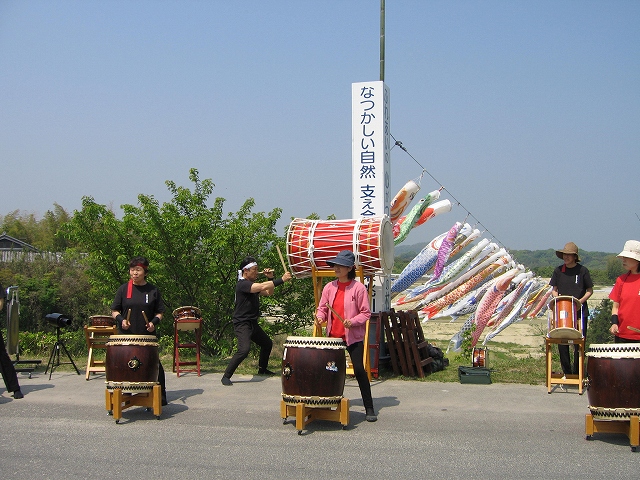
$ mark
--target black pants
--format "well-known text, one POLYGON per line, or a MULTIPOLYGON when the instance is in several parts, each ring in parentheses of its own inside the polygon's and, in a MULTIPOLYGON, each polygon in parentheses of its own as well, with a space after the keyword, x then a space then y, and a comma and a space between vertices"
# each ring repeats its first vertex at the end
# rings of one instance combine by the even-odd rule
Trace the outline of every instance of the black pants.
POLYGON ((230 378, 240 364, 249 354, 252 341, 260 346, 259 369, 266 369, 268 366, 268 361, 273 346, 273 342, 260 326, 257 322, 239 322, 234 325, 234 330, 238 343, 238 347, 236 352, 231 359, 229 364, 224 374, 225 377, 230 378))
POLYGON ((159 362, 159 367, 158 380, 156 380, 160 383, 161 389, 161 395, 166 398, 166 388, 165 373, 163 368, 161 362, 159 362))
MULTIPOLYGON (((570 355, 570 345, 565 345, 559 344, 558 347, 560 361, 564 375, 573 374, 578 374, 579 361, 580 353, 578 345, 573 345, 574 353, 573 364, 572 366, 570 355)), ((586 343, 587 329, 587 314, 585 314, 583 309, 583 317, 582 328, 583 336, 586 343)))
POLYGON ((6 350, 4 340, 0 331, 0 369, 6 388, 8 392, 14 392, 21 389, 20 388, 15 368, 6 350))
POLYGON ((353 367, 355 376, 359 386, 363 402, 365 409, 373 409, 373 403, 370 383, 365 369, 363 360, 364 350, 364 342, 360 341, 346 347, 349 353, 353 367))

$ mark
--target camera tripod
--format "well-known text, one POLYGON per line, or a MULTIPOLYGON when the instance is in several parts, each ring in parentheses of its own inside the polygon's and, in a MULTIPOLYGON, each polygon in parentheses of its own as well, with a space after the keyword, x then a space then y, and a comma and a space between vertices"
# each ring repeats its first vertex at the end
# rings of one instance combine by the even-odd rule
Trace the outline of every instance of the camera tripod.
POLYGON ((45 375, 51 365, 51 372, 50 370, 49 381, 51 378, 51 376, 55 367, 61 365, 60 358, 60 349, 64 350, 70 362, 61 362, 64 363, 69 363, 73 366, 79 376, 80 373, 72 358, 60 336, 60 327, 56 325, 57 333, 57 339, 51 351, 47 366, 45 370, 45 375), (56 360, 54 363, 54 356, 56 360))

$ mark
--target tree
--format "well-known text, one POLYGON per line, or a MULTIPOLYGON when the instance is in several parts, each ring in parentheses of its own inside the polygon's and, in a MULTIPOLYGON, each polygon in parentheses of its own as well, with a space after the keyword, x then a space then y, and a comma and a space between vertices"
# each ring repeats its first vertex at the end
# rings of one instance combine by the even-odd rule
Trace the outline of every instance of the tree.
MULTIPOLYGON (((275 228, 281 213, 277 208, 268 213, 252 212, 255 202, 249 198, 236 213, 223 214, 224 198, 216 198, 211 208, 206 204, 215 186, 210 179, 200 181, 197 169, 191 169, 189 177, 193 185, 193 191, 167 180, 166 184, 173 197, 170 202, 161 205, 151 196, 142 194, 138 196, 138 206, 123 205, 124 217, 119 221, 113 212, 89 197, 84 197, 82 210, 75 213, 65 230, 66 239, 78 243, 78 251, 86 254, 85 260, 93 288, 104 300, 107 309, 118 286, 128 280, 128 264, 130 257, 144 255, 150 260, 149 281, 159 287, 167 305, 167 320, 171 319, 171 311, 182 306, 197 306, 203 312, 204 348, 211 353, 225 353, 231 350, 234 338, 231 320, 234 306, 234 296, 238 265, 245 256, 252 255, 264 266, 280 266, 275 245, 283 246, 284 240, 277 236, 275 228)), ((273 333, 292 333, 297 329, 312 323, 314 303, 311 282, 296 281, 276 290, 276 294, 263 300, 263 317, 270 319, 266 327, 273 333)), ((161 334, 172 334, 171 321, 163 321, 159 329, 161 334)))
POLYGON ((615 283, 617 277, 623 274, 624 272, 621 261, 615 256, 607 257, 607 267, 606 271, 607 277, 612 283, 615 283))
POLYGON ((599 305, 594 310, 591 314, 591 319, 588 326, 587 335, 588 344, 607 343, 613 343, 613 336, 610 332, 611 322, 612 301, 608 299, 603 299, 599 305))
POLYGON ((3 264, 1 275, 2 285, 18 285, 18 296, 20 304, 20 330, 34 332, 48 329, 44 316, 51 313, 61 313, 72 318, 71 330, 80 329, 84 319, 101 312, 101 303, 99 298, 91 294, 85 268, 70 254, 58 257, 44 253, 32 258, 24 255, 3 264))

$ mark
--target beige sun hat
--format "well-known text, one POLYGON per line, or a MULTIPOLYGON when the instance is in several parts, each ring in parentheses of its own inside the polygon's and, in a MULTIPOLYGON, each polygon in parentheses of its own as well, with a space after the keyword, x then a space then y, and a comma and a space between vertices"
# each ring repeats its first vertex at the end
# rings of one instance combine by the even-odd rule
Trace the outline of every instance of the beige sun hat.
POLYGON ((640 241, 632 240, 628 240, 624 245, 623 251, 616 256, 630 258, 635 260, 640 261, 640 241))
POLYGON ((580 261, 578 250, 578 248, 576 244, 572 242, 567 242, 562 250, 556 250, 556 256, 561 259, 563 259, 563 254, 572 254, 576 255, 576 262, 579 263, 580 261))

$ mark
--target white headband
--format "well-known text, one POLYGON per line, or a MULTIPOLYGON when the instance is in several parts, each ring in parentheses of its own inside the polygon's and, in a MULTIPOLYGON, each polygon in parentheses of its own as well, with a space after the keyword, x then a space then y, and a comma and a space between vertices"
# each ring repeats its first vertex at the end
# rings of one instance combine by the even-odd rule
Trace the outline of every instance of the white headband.
POLYGON ((238 280, 242 280, 244 278, 243 275, 243 271, 246 270, 258 265, 257 264, 256 262, 251 262, 245 266, 240 270, 238 270, 238 280))

